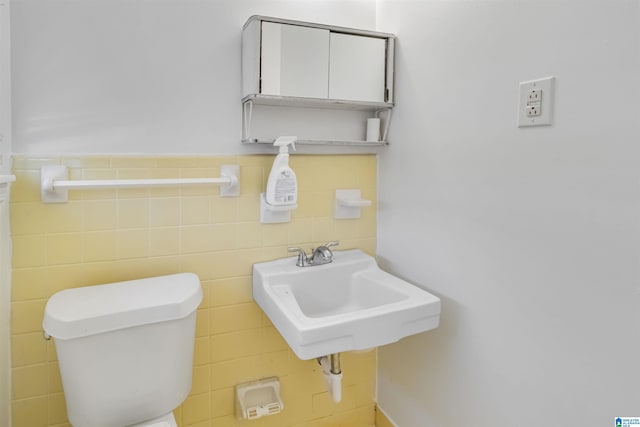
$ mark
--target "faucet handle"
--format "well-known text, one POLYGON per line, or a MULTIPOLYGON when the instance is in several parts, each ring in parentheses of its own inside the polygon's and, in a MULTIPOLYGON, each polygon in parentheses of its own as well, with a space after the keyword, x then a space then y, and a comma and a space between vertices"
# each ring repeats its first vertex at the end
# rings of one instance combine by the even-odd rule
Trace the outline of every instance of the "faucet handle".
POLYGON ((333 253, 331 249, 329 248, 334 247, 339 245, 339 241, 330 241, 326 243, 325 242, 324 246, 328 251, 331 258, 333 255, 333 253))
POLYGON ((337 246, 339 245, 339 241, 329 241, 331 242, 327 242, 324 246, 328 248, 332 247, 337 246))
POLYGON ((287 251, 291 253, 296 252, 298 253, 297 261, 296 265, 300 267, 304 267, 306 262, 307 264, 308 262, 308 258, 306 254, 305 250, 299 247, 289 247, 288 246, 287 251))

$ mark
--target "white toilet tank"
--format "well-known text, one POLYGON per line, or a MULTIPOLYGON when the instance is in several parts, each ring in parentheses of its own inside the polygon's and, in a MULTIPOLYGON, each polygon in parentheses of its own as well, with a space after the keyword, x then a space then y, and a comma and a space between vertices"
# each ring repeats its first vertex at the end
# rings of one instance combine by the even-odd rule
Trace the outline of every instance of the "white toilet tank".
POLYGON ((169 413, 182 403, 190 391, 195 337, 196 310, 202 299, 202 292, 199 279, 195 274, 183 273, 174 275, 65 290, 57 293, 50 298, 46 306, 43 324, 45 333, 54 338, 59 362, 69 421, 75 427, 121 427, 143 422, 169 413))

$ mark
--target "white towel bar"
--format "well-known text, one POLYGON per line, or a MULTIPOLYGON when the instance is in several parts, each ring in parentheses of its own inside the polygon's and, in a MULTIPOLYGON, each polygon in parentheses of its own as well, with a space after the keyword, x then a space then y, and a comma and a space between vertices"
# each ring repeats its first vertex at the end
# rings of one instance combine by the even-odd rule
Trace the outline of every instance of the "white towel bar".
POLYGON ((51 165, 41 167, 41 200, 45 203, 63 203, 68 201, 68 190, 103 189, 143 188, 156 187, 171 187, 189 185, 220 185, 220 196, 225 197, 232 197, 239 196, 239 165, 221 165, 221 178, 188 178, 166 179, 133 179, 111 180, 68 180, 68 168, 63 165, 51 165))

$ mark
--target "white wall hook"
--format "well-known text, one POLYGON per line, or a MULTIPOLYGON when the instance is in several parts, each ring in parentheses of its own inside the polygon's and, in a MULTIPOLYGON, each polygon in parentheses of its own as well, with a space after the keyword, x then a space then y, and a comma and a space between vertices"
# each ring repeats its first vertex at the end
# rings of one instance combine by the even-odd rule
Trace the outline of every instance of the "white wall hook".
POLYGON ((373 202, 370 200, 362 199, 361 190, 359 189, 343 189, 341 190, 336 190, 334 208, 334 218, 339 219, 346 219, 361 218, 361 208, 371 206, 373 202))

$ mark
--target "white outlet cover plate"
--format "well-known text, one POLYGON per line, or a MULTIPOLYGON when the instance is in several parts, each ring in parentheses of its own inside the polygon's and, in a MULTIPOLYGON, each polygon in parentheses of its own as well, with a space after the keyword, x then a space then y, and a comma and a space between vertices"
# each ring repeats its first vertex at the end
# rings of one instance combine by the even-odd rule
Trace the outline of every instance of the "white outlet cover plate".
POLYGON ((541 79, 533 80, 520 83, 518 110, 518 127, 553 125, 553 111, 554 97, 555 77, 547 77, 541 79), (527 105, 529 91, 537 89, 542 90, 541 112, 540 116, 527 116, 527 105))

